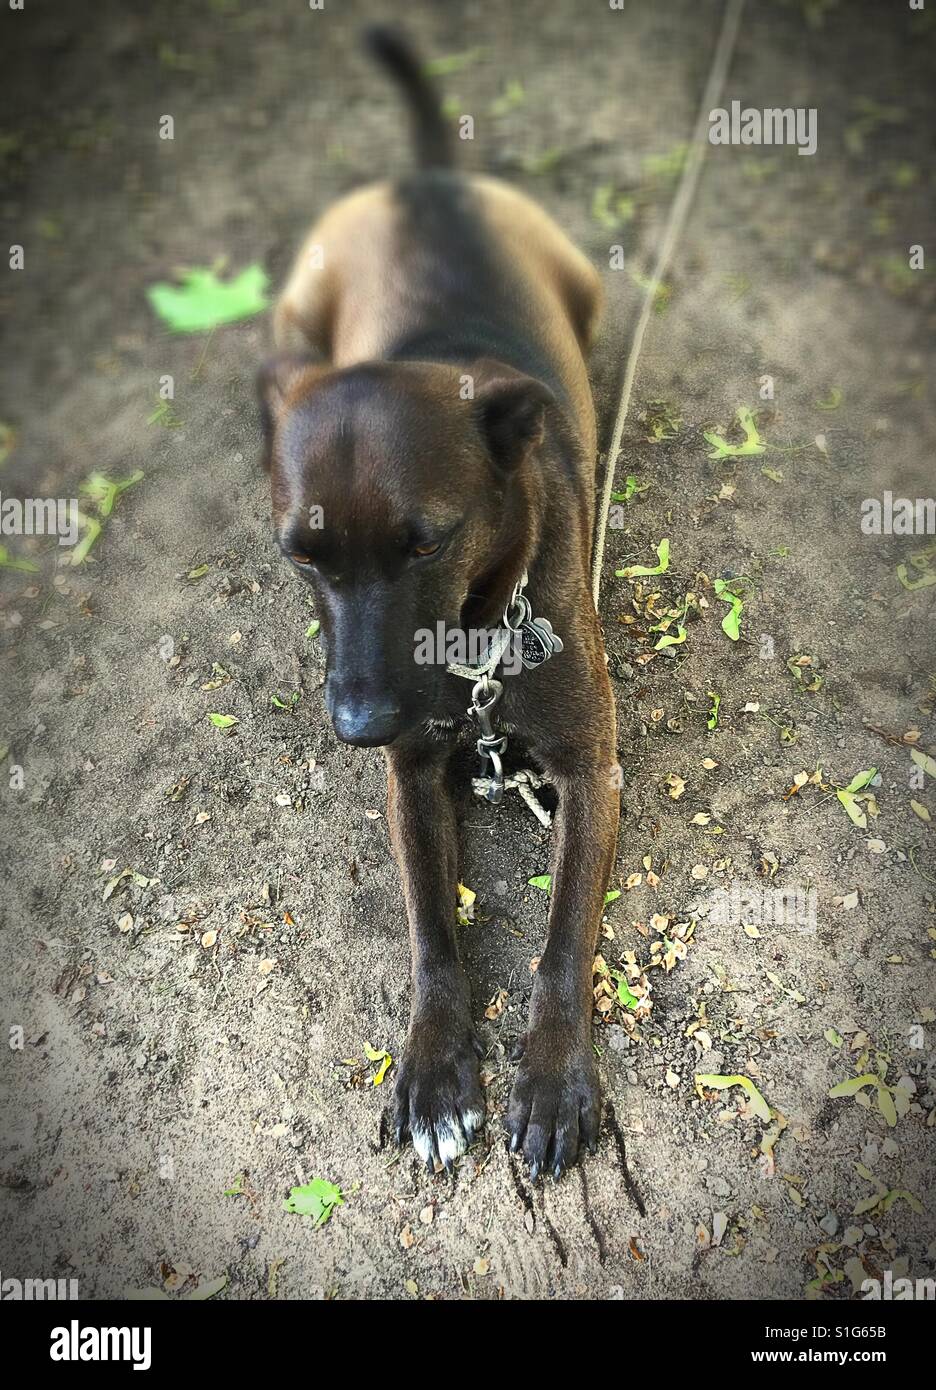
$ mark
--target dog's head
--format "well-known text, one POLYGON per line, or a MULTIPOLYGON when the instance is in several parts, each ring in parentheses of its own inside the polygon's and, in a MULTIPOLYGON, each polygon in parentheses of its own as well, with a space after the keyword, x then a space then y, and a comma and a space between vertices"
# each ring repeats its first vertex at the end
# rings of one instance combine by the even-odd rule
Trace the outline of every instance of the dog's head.
POLYGON ((326 701, 338 738, 357 745, 386 745, 433 713, 433 691, 443 669, 416 662, 416 633, 440 623, 462 631, 500 616, 529 555, 539 497, 529 459, 543 438, 545 412, 553 397, 545 385, 492 360, 477 364, 470 376, 446 364, 378 363, 337 370, 304 358, 277 358, 261 372, 260 389, 276 537, 283 554, 315 590, 327 642, 326 701))

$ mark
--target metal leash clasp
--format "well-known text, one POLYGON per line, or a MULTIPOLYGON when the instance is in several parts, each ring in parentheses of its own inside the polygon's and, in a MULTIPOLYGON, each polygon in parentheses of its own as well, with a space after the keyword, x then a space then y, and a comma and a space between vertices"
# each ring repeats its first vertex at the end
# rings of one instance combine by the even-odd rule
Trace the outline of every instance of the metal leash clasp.
POLYGON ((488 782, 485 798, 493 804, 499 804, 503 798, 504 782, 502 759, 508 741, 506 735, 498 735, 493 728, 492 712, 503 694, 503 683, 485 674, 472 689, 472 703, 468 712, 477 722, 480 732, 476 747, 481 759, 481 774, 488 782), (488 774, 488 763, 493 771, 488 774))

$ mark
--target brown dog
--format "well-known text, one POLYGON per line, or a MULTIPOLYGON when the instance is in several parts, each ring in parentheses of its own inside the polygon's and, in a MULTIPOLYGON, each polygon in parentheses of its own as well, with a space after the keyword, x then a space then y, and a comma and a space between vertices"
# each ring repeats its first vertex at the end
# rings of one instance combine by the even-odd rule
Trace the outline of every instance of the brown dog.
POLYGON ((260 376, 276 535, 281 549, 315 589, 328 645, 326 702, 339 738, 350 743, 387 746, 389 826, 405 892, 413 960, 411 1022, 396 1088, 397 1139, 410 1135, 423 1160, 451 1165, 480 1127, 484 1112, 469 992, 456 946, 457 830, 446 777, 450 755, 466 728, 466 684, 445 665, 414 660, 414 635, 441 623, 458 632, 503 630, 523 574, 532 612, 546 614, 562 641, 550 658, 503 680, 497 729, 517 734, 558 792, 548 941, 539 964, 507 1117, 512 1149, 523 1148, 533 1176, 546 1169, 557 1175, 597 1138, 600 1098, 591 1038, 592 958, 619 825, 614 708, 589 581, 596 433, 585 358, 601 308, 598 275, 546 214, 524 196, 495 180, 451 172, 449 138, 434 93, 406 42, 383 27, 370 33, 369 44, 406 93, 413 115, 420 171, 403 181, 370 185, 332 206, 309 235, 274 314, 278 356, 260 376))

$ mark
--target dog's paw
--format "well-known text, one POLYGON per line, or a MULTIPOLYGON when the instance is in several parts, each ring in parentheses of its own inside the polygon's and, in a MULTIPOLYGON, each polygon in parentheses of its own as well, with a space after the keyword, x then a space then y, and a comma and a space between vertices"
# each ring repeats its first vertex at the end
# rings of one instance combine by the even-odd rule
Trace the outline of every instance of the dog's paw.
POLYGON ((557 1180, 566 1168, 575 1163, 582 1143, 592 1152, 596 1150, 600 1118, 600 1090, 592 1047, 589 1039, 561 1038, 542 1030, 528 1034, 515 1048, 514 1057, 520 1056, 520 1064, 509 1102, 506 1121, 511 1152, 522 1151, 529 1164, 530 1178, 535 1179, 542 1172, 551 1172, 557 1180))
POLYGON ((453 1036, 451 1020, 444 1026, 421 1025, 411 1028, 395 1088, 395 1134, 398 1144, 410 1138, 420 1158, 432 1172, 438 1160, 451 1172, 455 1161, 473 1141, 483 1125, 485 1109, 479 1078, 480 1046, 469 1029, 459 1029, 453 1036))

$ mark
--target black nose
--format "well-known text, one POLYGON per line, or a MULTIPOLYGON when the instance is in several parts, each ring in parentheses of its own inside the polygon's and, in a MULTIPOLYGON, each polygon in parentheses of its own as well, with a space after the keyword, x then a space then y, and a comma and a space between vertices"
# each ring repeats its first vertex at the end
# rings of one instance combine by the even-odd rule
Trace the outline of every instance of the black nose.
POLYGON ((339 694, 329 702, 331 715, 336 734, 341 741, 358 746, 378 746, 390 744, 400 732, 401 711, 398 703, 392 695, 369 692, 339 694))

